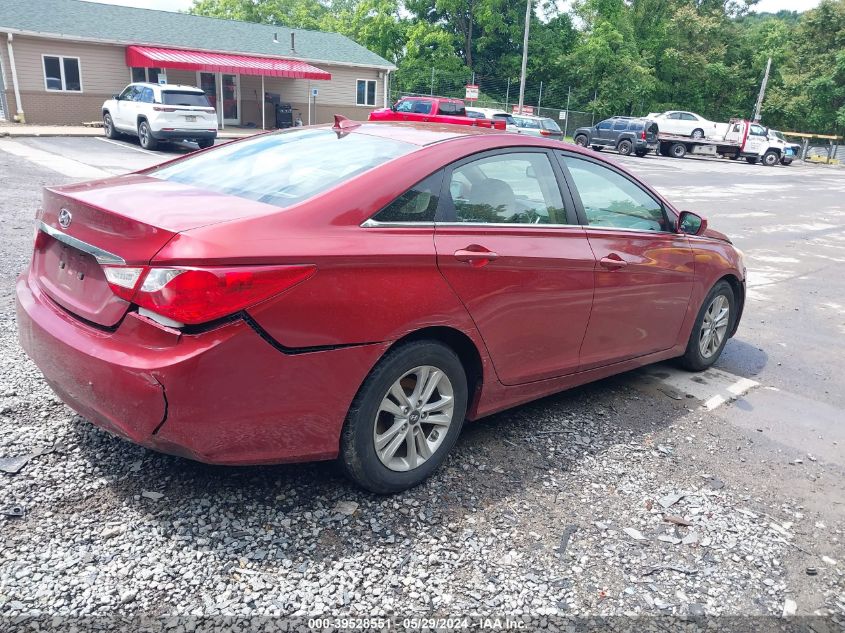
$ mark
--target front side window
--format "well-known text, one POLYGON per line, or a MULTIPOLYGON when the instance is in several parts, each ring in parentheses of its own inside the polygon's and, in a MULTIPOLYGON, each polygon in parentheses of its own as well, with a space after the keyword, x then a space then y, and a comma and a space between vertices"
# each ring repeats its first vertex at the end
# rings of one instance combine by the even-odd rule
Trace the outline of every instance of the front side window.
POLYGON ((449 184, 449 192, 452 204, 445 221, 477 223, 536 224, 567 224, 566 216, 557 180, 546 153, 514 152, 488 156, 462 165, 453 170, 449 184))
POLYGON ((612 123, 610 120, 606 120, 599 123, 597 127, 598 130, 606 131, 611 129, 612 123))
POLYGON ((766 132, 765 128, 759 125, 752 124, 750 128, 750 134, 760 136, 766 136, 766 132))
POLYGON ((428 177, 401 195, 372 218, 377 221, 383 223, 392 222, 409 222, 430 223, 434 221, 438 204, 443 172, 441 171, 428 177))
POLYGON ((375 106, 376 98, 376 80, 357 80, 357 92, 356 101, 357 105, 370 106, 375 106))
POLYGON ((632 182, 618 173, 604 166, 585 160, 559 153, 559 157, 569 171, 585 212, 587 224, 592 226, 653 231, 666 231, 671 230, 660 203, 632 182))
POLYGON ((150 176, 193 186, 198 188, 244 198, 284 208, 306 200, 378 166, 414 150, 416 146, 396 140, 353 133, 340 137, 329 129, 299 129, 294 131, 260 136, 221 146, 217 149, 192 156, 147 172, 150 176))
POLYGON ((45 88, 49 91, 58 91, 81 92, 82 88, 80 65, 79 58, 74 57, 54 56, 45 56, 43 58, 43 66, 45 81, 45 88))
POLYGON ((667 119, 676 120, 680 120, 681 118, 681 113, 677 112, 670 112, 666 117, 667 119))

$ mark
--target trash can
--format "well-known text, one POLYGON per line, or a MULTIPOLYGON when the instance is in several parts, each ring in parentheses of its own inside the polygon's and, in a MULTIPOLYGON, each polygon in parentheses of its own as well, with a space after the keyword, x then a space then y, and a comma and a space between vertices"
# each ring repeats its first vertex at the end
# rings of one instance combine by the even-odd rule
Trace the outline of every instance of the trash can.
POLYGON ((293 127, 292 108, 290 103, 279 103, 275 105, 275 128, 282 129, 293 127))

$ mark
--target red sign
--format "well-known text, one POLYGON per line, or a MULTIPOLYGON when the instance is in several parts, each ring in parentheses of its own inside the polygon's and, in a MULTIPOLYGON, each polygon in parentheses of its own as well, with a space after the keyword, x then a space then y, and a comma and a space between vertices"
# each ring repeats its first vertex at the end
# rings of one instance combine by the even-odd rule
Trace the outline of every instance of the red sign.
POLYGON ((466 89, 465 98, 466 101, 473 101, 478 100, 479 94, 479 86, 470 84, 465 86, 466 89))
MULTIPOLYGON (((533 106, 523 105, 521 114, 528 115, 533 115, 534 111, 533 106)), ((520 114, 518 105, 512 105, 512 114, 520 114)))

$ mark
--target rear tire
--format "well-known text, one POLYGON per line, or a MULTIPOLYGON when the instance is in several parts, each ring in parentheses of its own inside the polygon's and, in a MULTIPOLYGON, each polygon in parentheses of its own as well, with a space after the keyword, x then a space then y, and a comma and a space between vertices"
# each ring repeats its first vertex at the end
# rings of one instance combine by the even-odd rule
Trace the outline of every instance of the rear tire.
POLYGON ((719 358, 732 331, 736 310, 736 300, 733 289, 727 281, 721 280, 710 291, 702 304, 692 329, 685 354, 679 358, 680 365, 690 371, 702 371, 713 365, 719 358))
POLYGON ((670 155, 675 158, 682 158, 686 155, 687 151, 686 146, 682 143, 673 143, 669 149, 670 155))
POLYGON ((756 157, 746 157, 746 161, 750 164, 757 164, 758 160, 758 158, 756 157))
POLYGON ((432 474, 443 462, 459 436, 466 412, 468 394, 466 374, 459 358, 451 348, 431 339, 404 344, 390 351, 373 369, 364 381, 349 410, 340 439, 340 464, 348 476, 365 489, 378 494, 394 493, 416 486, 432 474), (418 392, 427 388, 432 389, 428 398, 418 392))
POLYGON ((214 144, 214 139, 205 139, 197 141, 197 143, 200 149, 206 149, 212 147, 214 144))
POLYGON ((624 139, 619 142, 617 146, 617 150, 620 155, 627 156, 631 154, 633 150, 633 144, 628 140, 624 139))
POLYGON ((770 150, 764 153, 762 160, 763 164, 767 166, 776 166, 779 161, 779 157, 777 153, 770 150))
POLYGON ((103 124, 104 132, 105 136, 109 139, 115 139, 119 136, 114 126, 112 118, 109 112, 105 112, 103 116, 103 124))
POLYGON ((158 142, 152 135, 149 124, 146 120, 141 120, 138 126, 138 135, 140 144, 143 149, 150 150, 154 150, 158 147, 158 142))
POLYGON ((588 139, 586 135, 580 134, 574 138, 574 143, 579 146, 584 147, 586 147, 588 143, 588 139))

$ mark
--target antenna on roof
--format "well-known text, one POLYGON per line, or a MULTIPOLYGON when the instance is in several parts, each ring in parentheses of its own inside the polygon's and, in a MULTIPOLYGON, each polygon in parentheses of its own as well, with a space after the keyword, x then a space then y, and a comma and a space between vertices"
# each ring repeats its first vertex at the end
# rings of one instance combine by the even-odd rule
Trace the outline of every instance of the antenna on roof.
POLYGON ((290 34, 290 49, 291 53, 296 53, 295 46, 295 33, 292 31, 290 34))
POLYGON ((279 42, 278 37, 278 33, 274 33, 273 42, 274 43, 278 44, 279 42))

